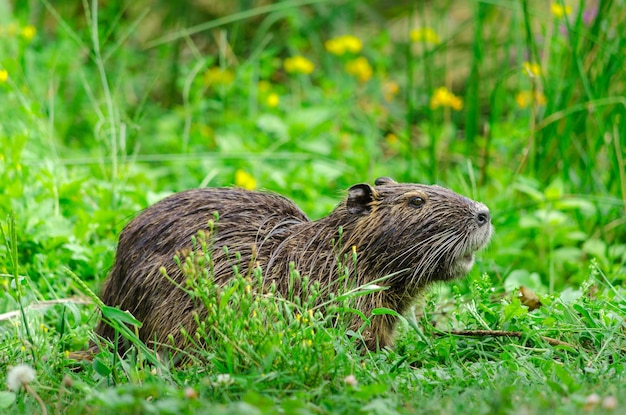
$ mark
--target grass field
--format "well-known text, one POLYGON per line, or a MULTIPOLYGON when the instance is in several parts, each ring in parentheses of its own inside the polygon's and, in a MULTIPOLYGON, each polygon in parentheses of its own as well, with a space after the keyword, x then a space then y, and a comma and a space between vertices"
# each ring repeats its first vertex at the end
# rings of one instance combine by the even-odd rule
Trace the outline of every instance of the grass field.
MULTIPOLYGON (((626 406, 626 67, 626 3, 622 0, 397 2, 393 8, 374 1, 322 0, 165 2, 167 1, 0 1, 0 413, 317 414, 467 414, 624 413, 626 406), (237 278, 221 291, 209 283, 195 290, 205 303, 219 305, 202 335, 208 343, 183 366, 164 364, 150 348, 138 343, 125 357, 106 347, 90 362, 75 362, 69 353, 86 349, 101 313, 95 298, 114 260, 117 235, 135 213, 173 192, 195 187, 228 186, 272 190, 292 198, 313 219, 330 212, 352 184, 372 181, 382 175, 401 181, 440 184, 489 205, 496 234, 467 279, 434 286, 402 321, 395 347, 369 353, 357 347, 359 333, 345 331, 345 309, 339 301, 323 313, 302 301, 256 295, 259 282, 237 278)), ((130 319, 112 308, 105 315, 118 324, 130 319)))

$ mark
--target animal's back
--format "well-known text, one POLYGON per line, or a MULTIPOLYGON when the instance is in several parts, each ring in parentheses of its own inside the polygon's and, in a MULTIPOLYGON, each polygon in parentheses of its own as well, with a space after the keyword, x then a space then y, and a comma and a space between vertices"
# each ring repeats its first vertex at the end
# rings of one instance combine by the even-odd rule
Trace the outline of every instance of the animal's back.
MULTIPOLYGON (((232 265, 238 265, 244 269, 263 246, 263 242, 268 238, 276 239, 292 225, 310 221, 306 215, 290 200, 279 195, 231 188, 204 188, 184 191, 170 196, 151 206, 135 217, 122 231, 119 238, 115 262, 101 295, 104 303, 130 311, 133 316, 143 322, 139 336, 145 340, 151 339, 158 332, 157 341, 164 342, 170 334, 177 340, 180 336, 180 327, 192 328, 192 311, 196 308, 190 296, 159 274, 159 267, 165 266, 171 278, 182 284, 184 280, 182 273, 174 264, 174 255, 186 253, 180 251, 180 247, 191 247, 191 240, 200 230, 208 231, 210 220, 215 223, 212 235, 215 265, 214 273, 216 280, 232 273, 232 265), (239 263, 235 263, 234 254, 227 258, 222 248, 228 246, 229 253, 240 253, 239 263)), ((114 335, 113 329, 102 321, 96 331, 101 336, 112 339, 114 335)))

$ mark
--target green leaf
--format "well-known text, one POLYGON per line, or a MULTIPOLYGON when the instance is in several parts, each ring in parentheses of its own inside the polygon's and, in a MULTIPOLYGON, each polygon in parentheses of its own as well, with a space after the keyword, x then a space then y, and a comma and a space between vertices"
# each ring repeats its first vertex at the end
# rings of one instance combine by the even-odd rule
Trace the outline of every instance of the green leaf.
MULTIPOLYGON (((314 160, 311 164, 312 168, 315 173, 316 177, 322 177, 328 181, 333 181, 345 174, 345 169, 339 164, 321 160, 314 160)), ((322 150, 321 153, 322 153, 326 150, 322 150)))
POLYGON ((545 287, 542 283, 539 274, 535 273, 530 273, 529 271, 522 269, 513 270, 505 280, 504 283, 504 287, 507 292, 512 292, 516 289, 522 286, 529 288, 534 291, 537 292, 545 291, 545 287))
POLYGON ((578 381, 569 373, 567 369, 560 365, 555 363, 553 366, 554 370, 562 385, 566 388, 565 390, 570 393, 574 392, 579 389, 580 389, 580 385, 578 381))
POLYGON ((597 323, 596 319, 592 317, 588 310, 582 306, 578 304, 575 304, 571 307, 575 310, 583 317, 585 322, 585 326, 588 328, 593 328, 597 327, 597 323))
POLYGON ((568 198, 554 203, 555 208, 562 210, 572 210, 577 209, 581 211, 585 216, 592 216, 597 214, 597 210, 595 206, 590 202, 586 200, 579 198, 568 198))
POLYGON ((373 384, 365 385, 361 387, 361 388, 355 395, 363 399, 368 399, 374 397, 374 396, 383 394, 388 391, 389 385, 382 383, 375 383, 373 384))
POLYGON ((16 397, 15 393, 7 391, 0 391, 0 408, 5 409, 12 405, 15 401, 16 397))
POLYGON ((263 413, 267 413, 267 411, 271 411, 274 405, 274 401, 268 397, 260 394, 255 391, 247 391, 242 400, 242 401, 258 410, 262 410, 263 413))
POLYGON ((140 321, 133 317, 131 313, 127 311, 123 311, 117 308, 104 305, 101 309, 102 316, 110 320, 114 320, 119 322, 136 326, 141 328, 142 324, 140 321))
POLYGON ((563 182, 559 179, 555 179, 544 191, 545 196, 549 200, 558 200, 562 198, 564 192, 563 189, 563 182))
POLYGON ((552 255, 555 262, 558 263, 574 263, 572 264, 578 263, 581 259, 581 250, 576 247, 562 247, 554 250, 552 255))
POLYGON ((111 371, 110 367, 105 364, 102 360, 95 358, 92 364, 95 372, 104 377, 108 377, 110 375, 111 371))
POLYGON ((569 219, 567 215, 559 211, 553 210, 542 210, 544 209, 535 211, 536 216, 542 223, 542 227, 546 225, 552 227, 556 227, 568 222, 569 219))
POLYGON ((523 316, 528 313, 528 308, 521 305, 518 299, 505 306, 503 310, 504 314, 503 322, 510 322, 513 318, 523 316))
POLYGON ((238 288, 236 284, 229 288, 224 290, 221 297, 219 301, 219 308, 220 312, 223 312, 228 306, 229 308, 229 303, 230 299, 238 288))
POLYGON ((333 113, 330 109, 323 107, 317 107, 313 108, 309 108, 294 110, 289 114, 288 122, 291 127, 299 127, 303 129, 311 129, 327 121, 332 117, 333 113))
POLYGON ((391 315, 397 317, 401 317, 401 315, 397 312, 391 309, 382 307, 380 308, 376 308, 372 310, 372 315, 391 315))
POLYGON ((535 228, 539 228, 543 226, 543 224, 534 216, 529 215, 525 215, 520 218, 519 225, 519 227, 523 229, 535 228))
POLYGON ((560 294, 559 297, 560 301, 564 304, 572 304, 577 301, 582 295, 582 291, 579 289, 574 289, 570 287, 566 287, 568 288, 563 289, 560 294))
POLYGON ((527 183, 515 183, 513 186, 515 190, 527 195, 532 199, 536 201, 543 201, 545 198, 543 193, 527 183))
POLYGON ((288 140, 289 137, 288 128, 282 119, 274 115, 268 114, 262 114, 257 120, 257 127, 261 130, 269 134, 273 134, 281 140, 288 140))
POLYGON ((376 398, 371 401, 361 408, 360 412, 376 414, 383 415, 395 415, 400 413, 394 409, 394 403, 392 400, 383 398, 376 398))
POLYGON ((596 257, 599 261, 606 262, 607 260, 607 245, 604 241, 597 239, 589 239, 584 243, 582 248, 585 253, 591 256, 596 257))

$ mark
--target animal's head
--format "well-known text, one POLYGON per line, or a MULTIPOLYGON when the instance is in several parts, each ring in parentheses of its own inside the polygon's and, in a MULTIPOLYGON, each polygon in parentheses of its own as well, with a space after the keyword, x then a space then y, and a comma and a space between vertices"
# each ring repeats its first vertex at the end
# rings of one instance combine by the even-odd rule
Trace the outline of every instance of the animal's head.
POLYGON ((398 272, 409 287, 418 287, 435 280, 446 280, 465 276, 473 266, 475 252, 487 244, 492 234, 492 228, 489 209, 484 205, 440 186, 432 185, 398 183, 388 177, 376 179, 375 186, 359 184, 350 187, 344 207, 356 223, 352 238, 359 252, 363 252, 371 262, 377 258, 376 271, 379 275, 398 272))

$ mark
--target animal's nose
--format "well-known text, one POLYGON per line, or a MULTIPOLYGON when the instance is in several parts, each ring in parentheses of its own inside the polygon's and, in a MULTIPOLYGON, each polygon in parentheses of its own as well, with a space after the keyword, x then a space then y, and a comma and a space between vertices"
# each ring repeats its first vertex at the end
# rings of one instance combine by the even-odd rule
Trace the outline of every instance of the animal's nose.
POLYGON ((481 226, 488 224, 490 221, 490 213, 488 209, 483 209, 476 213, 475 219, 478 225, 481 226))

